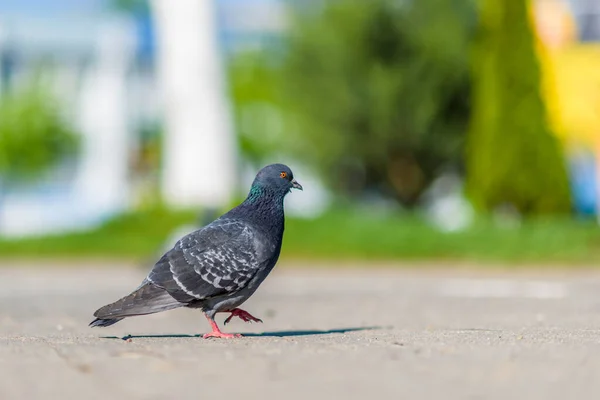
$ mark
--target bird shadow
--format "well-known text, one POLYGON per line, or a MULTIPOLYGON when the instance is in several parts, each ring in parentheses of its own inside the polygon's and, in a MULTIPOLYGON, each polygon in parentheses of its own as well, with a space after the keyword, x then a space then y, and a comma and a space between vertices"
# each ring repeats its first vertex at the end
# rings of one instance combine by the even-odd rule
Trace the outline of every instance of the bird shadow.
MULTIPOLYGON (((368 327, 354 327, 323 330, 299 330, 277 331, 273 331, 258 333, 241 333, 243 337, 286 337, 309 336, 319 335, 342 334, 352 332, 382 329, 380 326, 372 326, 368 327)), ((190 334, 162 334, 160 335, 127 335, 122 337, 114 336, 101 336, 100 339, 118 339, 123 340, 149 338, 201 338, 203 334, 188 335, 190 334)))

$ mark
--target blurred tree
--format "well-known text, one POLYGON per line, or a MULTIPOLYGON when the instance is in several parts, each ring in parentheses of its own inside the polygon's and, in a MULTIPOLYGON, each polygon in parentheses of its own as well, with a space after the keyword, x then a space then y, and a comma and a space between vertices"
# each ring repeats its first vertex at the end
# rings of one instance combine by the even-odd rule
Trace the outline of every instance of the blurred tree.
POLYGON ((56 102, 48 96, 38 87, 31 87, 26 90, 4 94, 0 102, 0 177, 2 181, 35 179, 48 168, 54 165, 66 156, 74 154, 77 146, 78 138, 65 124, 56 107, 56 102))
POLYGON ((120 11, 135 13, 148 13, 150 8, 148 0, 109 0, 109 6, 114 9, 120 11))
POLYGON ((256 160, 266 153, 284 151, 316 168, 327 183, 341 195, 360 195, 366 190, 373 190, 396 199, 408 206, 413 206, 442 167, 448 164, 459 164, 469 115, 468 47, 475 7, 468 1, 455 3, 442 0, 423 0, 407 2, 389 0, 355 1, 327 1, 298 5, 292 17, 292 25, 281 52, 242 56, 232 63, 232 82, 242 147, 256 160))
POLYGON ((473 115, 467 147, 467 190, 475 204, 482 210, 491 210, 499 206, 510 205, 523 214, 533 214, 567 212, 570 207, 569 190, 565 165, 558 141, 551 132, 546 119, 546 112, 540 93, 540 68, 536 57, 534 36, 532 32, 527 0, 510 1, 498 0, 481 1, 480 19, 481 23, 479 34, 474 51, 472 74, 474 78, 473 115))
POLYGON ((278 150, 288 139, 283 134, 282 110, 280 86, 281 74, 281 66, 260 52, 248 52, 240 54, 233 58, 229 64, 229 84, 235 102, 234 106, 238 144, 243 154, 257 166, 262 163, 264 159, 278 150))

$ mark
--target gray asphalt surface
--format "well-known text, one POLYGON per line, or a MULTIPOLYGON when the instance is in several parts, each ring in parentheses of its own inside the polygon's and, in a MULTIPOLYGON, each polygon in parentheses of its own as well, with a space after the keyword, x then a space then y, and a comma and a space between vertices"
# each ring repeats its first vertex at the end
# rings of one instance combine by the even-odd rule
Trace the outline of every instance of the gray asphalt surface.
POLYGON ((6 264, 0 271, 0 400, 13 399, 352 399, 379 398, 402 399, 595 399, 600 397, 600 272, 471 272, 467 270, 428 271, 413 269, 318 270, 278 268, 243 308, 264 320, 263 324, 246 324, 237 319, 223 330, 250 334, 242 339, 223 340, 199 338, 210 327, 197 310, 176 310, 151 316, 131 318, 106 329, 88 329, 94 310, 136 288, 146 272, 125 266, 65 268, 13 268, 6 264), (131 340, 120 339, 130 333, 131 340))

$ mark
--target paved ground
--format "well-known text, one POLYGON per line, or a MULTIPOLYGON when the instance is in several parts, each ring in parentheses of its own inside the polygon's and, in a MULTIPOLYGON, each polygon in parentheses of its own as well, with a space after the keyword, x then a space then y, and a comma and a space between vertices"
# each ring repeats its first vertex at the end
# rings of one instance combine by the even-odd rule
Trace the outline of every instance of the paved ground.
POLYGON ((153 316, 134 318, 105 329, 89 329, 87 325, 95 309, 136 287, 145 272, 128 268, 14 269, 7 266, 0 270, 0 399, 205 399, 228 398, 259 399, 545 399, 599 398, 600 394, 600 272, 529 272, 525 273, 448 271, 440 272, 410 270, 328 271, 278 269, 244 307, 264 320, 263 325, 246 325, 237 320, 225 329, 251 334, 244 338, 227 341, 202 339, 193 335, 205 332, 209 327, 198 311, 177 310, 153 316), (130 342, 119 338, 128 334, 134 335, 130 342))

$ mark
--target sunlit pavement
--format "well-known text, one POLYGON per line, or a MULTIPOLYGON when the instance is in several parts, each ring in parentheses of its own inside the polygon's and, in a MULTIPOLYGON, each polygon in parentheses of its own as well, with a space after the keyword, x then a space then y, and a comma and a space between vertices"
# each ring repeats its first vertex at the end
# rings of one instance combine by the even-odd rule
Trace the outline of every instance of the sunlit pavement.
POLYGON ((344 398, 544 399, 595 398, 600 394, 600 271, 541 271, 516 272, 481 270, 384 269, 367 265, 362 269, 278 268, 243 307, 265 323, 248 325, 236 319, 223 331, 249 333, 245 338, 229 340, 204 340, 197 336, 210 328, 199 311, 182 309, 145 317, 132 318, 105 329, 87 328, 95 310, 136 288, 146 272, 126 265, 66 267, 40 266, 0 268, 0 399, 207 399, 216 398, 273 399, 344 398))

